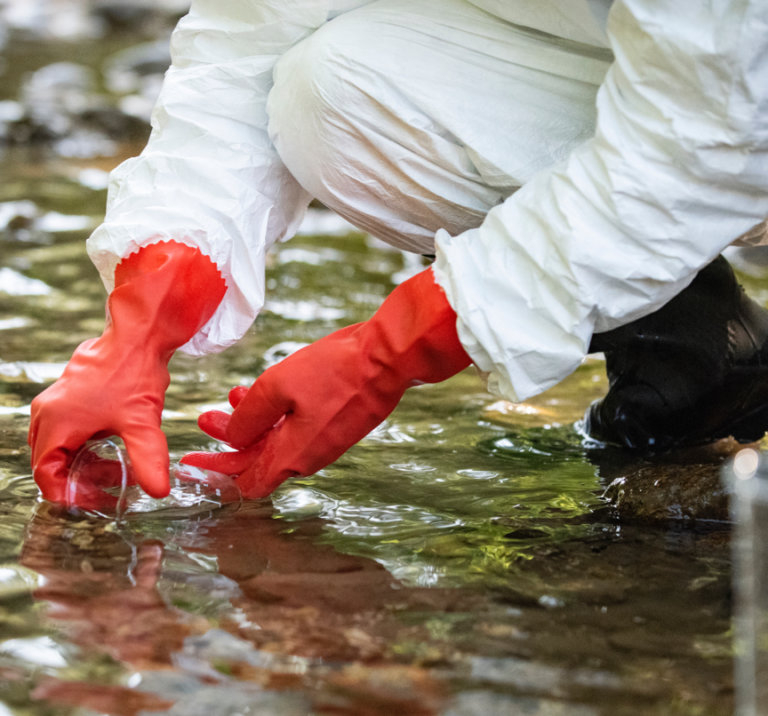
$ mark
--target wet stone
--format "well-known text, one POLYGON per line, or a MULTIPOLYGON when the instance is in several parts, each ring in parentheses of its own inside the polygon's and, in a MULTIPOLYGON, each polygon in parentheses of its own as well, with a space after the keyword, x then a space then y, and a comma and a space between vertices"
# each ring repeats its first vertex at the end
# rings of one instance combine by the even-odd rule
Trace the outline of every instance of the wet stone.
POLYGON ((725 461, 743 447, 733 440, 723 440, 716 444, 700 448, 683 450, 654 458, 639 458, 626 453, 602 451, 590 457, 598 466, 600 475, 606 485, 603 496, 621 519, 651 522, 724 522, 729 520, 729 496, 722 479, 722 473, 725 461))

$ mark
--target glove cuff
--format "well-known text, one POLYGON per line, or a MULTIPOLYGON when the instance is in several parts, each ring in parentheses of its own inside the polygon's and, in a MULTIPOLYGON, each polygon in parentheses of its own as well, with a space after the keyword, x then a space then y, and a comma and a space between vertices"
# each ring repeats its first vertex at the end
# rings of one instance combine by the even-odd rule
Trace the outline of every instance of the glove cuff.
POLYGON ((435 281, 433 271, 429 268, 415 275, 395 288, 372 318, 367 322, 366 331, 372 338, 368 342, 370 356, 399 373, 407 384, 443 381, 467 367, 472 362, 459 340, 456 326, 457 316, 451 307, 443 290, 435 281))
POLYGON ((115 287, 109 297, 107 305, 108 321, 107 329, 119 343, 136 344, 170 359, 172 352, 193 337, 212 316, 226 292, 226 283, 215 264, 198 249, 177 242, 169 241, 145 246, 127 257, 117 267, 115 273, 115 287))

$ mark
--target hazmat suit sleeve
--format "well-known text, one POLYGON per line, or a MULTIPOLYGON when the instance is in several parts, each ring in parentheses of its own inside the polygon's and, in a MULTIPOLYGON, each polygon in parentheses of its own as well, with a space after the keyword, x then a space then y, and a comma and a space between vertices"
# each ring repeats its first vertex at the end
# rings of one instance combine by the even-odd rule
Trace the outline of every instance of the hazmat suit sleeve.
POLYGON ((266 105, 275 62, 283 53, 333 16, 364 3, 358 0, 193 0, 190 12, 179 23, 171 39, 172 64, 167 73, 152 118, 152 134, 142 154, 123 163, 111 175, 105 220, 89 239, 86 247, 109 292, 113 289, 115 265, 139 247, 168 239, 197 247, 217 264, 228 284, 227 294, 213 317, 183 349, 195 355, 221 349, 240 339, 264 304, 264 253, 274 243, 294 234, 310 198, 283 166, 268 136, 266 105))
POLYGON ((672 0, 616 0, 608 19, 608 34, 615 59, 598 94, 596 134, 557 166, 544 170, 487 215, 481 226, 454 237, 438 232, 436 274, 459 318, 458 326, 463 345, 479 367, 489 373, 489 389, 513 400, 522 400, 554 385, 577 367, 584 356, 592 333, 610 329, 656 310, 686 286, 698 271, 734 240, 768 217, 768 4, 763 0, 738 0, 686 5, 672 0))

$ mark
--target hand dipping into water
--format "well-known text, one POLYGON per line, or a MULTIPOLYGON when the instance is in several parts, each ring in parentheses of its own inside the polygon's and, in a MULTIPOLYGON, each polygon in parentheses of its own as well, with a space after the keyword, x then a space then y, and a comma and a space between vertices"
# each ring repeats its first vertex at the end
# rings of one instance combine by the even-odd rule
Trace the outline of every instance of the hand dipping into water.
POLYGON ((239 489, 231 477, 185 465, 172 465, 170 472, 170 493, 166 498, 151 498, 137 485, 127 453, 117 440, 106 439, 89 441, 76 454, 69 471, 65 495, 67 507, 78 508, 106 517, 120 519, 126 514, 174 510, 180 516, 197 514, 202 511, 211 511, 226 504, 239 503, 242 499, 239 489))

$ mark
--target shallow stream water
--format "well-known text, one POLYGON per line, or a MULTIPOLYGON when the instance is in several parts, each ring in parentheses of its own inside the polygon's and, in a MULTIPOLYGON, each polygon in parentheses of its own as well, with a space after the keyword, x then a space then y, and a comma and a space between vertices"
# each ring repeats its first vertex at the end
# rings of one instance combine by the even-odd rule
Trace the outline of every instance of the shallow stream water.
MULTIPOLYGON (((733 709, 729 530, 719 470, 732 445, 645 461, 585 443, 574 422, 605 389, 602 361, 592 358, 568 381, 527 405, 513 406, 493 399, 472 369, 443 384, 412 389, 389 419, 338 461, 314 477, 287 483, 268 499, 210 509, 191 508, 130 514, 119 520, 68 512, 40 500, 30 473, 26 436, 31 399, 58 376, 76 344, 102 331, 104 292, 85 254, 84 240, 104 210, 106 170, 141 145, 113 146, 108 157, 79 159, 25 146, 6 147, 0 159, 0 714, 344 714, 545 715, 728 714, 733 709)), ((422 260, 391 250, 319 208, 312 208, 300 235, 274 252, 269 269, 267 309, 242 342, 224 353, 203 358, 174 356, 164 418, 172 459, 210 444, 194 423, 201 410, 223 405, 230 386, 248 383, 265 367, 299 345, 370 315, 397 281, 422 267, 422 260)))

